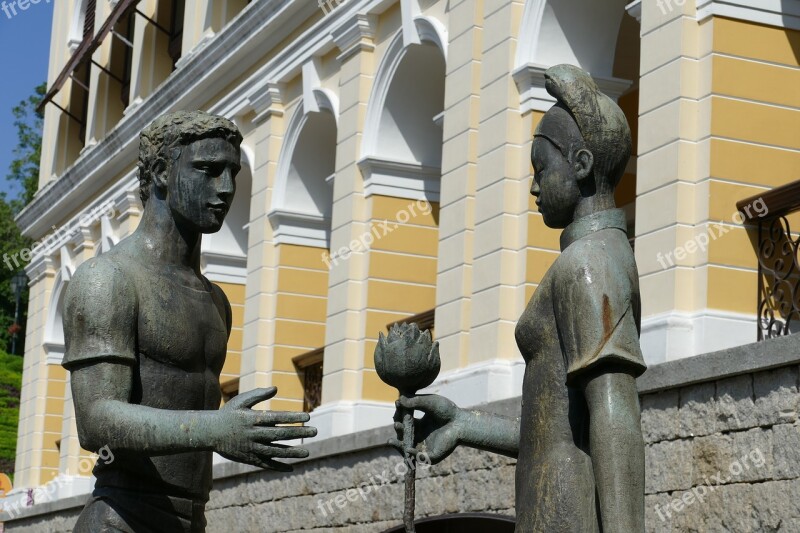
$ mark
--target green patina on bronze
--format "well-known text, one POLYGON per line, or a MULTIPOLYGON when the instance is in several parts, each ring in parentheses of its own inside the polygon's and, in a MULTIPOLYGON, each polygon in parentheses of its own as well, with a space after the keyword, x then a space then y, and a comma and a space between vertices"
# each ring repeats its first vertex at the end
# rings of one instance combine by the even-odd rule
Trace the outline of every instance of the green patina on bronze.
POLYGON ((276 395, 275 387, 242 393, 221 407, 219 376, 224 363, 231 326, 231 307, 223 291, 200 273, 201 235, 219 231, 235 194, 235 176, 239 170, 241 135, 235 125, 224 118, 197 111, 175 112, 159 118, 141 133, 139 174, 144 212, 137 230, 110 251, 80 265, 67 288, 64 323, 66 350, 63 366, 70 371, 80 444, 91 452, 104 448, 113 452, 113 462, 98 461, 94 471, 98 483, 75 527, 74 532, 115 531, 135 533, 165 531, 202 532, 205 528, 204 510, 211 486, 212 450, 231 460, 284 471, 292 468, 274 459, 308 457, 308 451, 273 443, 280 440, 314 437, 315 428, 275 426, 309 421, 307 413, 252 410, 253 406, 276 395))
MULTIPOLYGON (((532 146, 532 162, 535 172, 531 191, 547 226, 561 229, 561 253, 544 277, 516 325, 516 341, 526 363, 523 385, 521 418, 516 420, 459 408, 451 401, 438 395, 400 396, 397 418, 409 408, 425 412, 413 429, 415 449, 426 452, 433 463, 440 462, 461 444, 518 458, 516 478, 517 532, 627 533, 644 531, 644 448, 635 378, 646 369, 639 344, 640 307, 637 266, 627 238, 625 214, 614 206, 614 189, 623 175, 631 150, 631 135, 624 114, 612 100, 600 92, 588 73, 568 64, 546 70, 546 90, 558 100, 538 125, 532 146)), ((406 454, 404 423, 395 421, 398 438, 390 442, 406 454)))

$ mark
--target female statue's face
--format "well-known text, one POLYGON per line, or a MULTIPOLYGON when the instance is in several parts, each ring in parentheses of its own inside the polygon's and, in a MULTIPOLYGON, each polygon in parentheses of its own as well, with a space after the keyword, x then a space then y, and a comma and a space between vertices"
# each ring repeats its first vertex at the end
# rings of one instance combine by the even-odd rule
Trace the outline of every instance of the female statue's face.
POLYGON ((536 197, 536 204, 547 226, 553 228, 564 228, 572 222, 580 194, 575 169, 561 152, 548 138, 541 136, 535 136, 533 143, 531 159, 534 172, 531 194, 536 197))

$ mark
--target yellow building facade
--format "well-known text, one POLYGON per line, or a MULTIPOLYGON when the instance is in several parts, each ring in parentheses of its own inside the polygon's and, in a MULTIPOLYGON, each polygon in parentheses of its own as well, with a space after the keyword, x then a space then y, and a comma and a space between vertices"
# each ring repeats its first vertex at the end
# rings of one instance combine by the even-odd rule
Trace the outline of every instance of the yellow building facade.
POLYGON ((268 404, 271 409, 310 410, 321 440, 390 424, 397 393, 378 379, 372 357, 379 333, 398 320, 431 320, 442 357, 442 374, 429 389, 468 406, 520 396, 524 366, 514 338, 515 323, 558 251, 558 232, 545 227, 530 196, 530 140, 537 123, 553 102, 544 89, 544 70, 558 63, 573 63, 587 70, 626 113, 634 136, 634 155, 617 193, 617 204, 625 210, 640 272, 643 352, 649 365, 756 341, 757 263, 751 236, 736 217, 736 202, 800 177, 800 14, 785 11, 780 1, 644 0, 627 3, 614 0, 333 0, 314 2, 290 0, 153 0, 105 2, 67 0, 55 4, 39 193, 17 219, 26 236, 45 241, 27 268, 31 288, 15 478, 16 490, 58 482, 58 498, 89 492, 91 456, 79 446, 67 372, 63 368, 62 296, 77 265, 110 248, 135 229, 141 214, 136 169, 139 131, 159 115, 172 110, 199 108, 231 118, 245 135, 235 203, 221 232, 203 238, 203 274, 223 288, 233 305, 234 326, 220 383, 226 395, 274 384, 280 391, 268 404))

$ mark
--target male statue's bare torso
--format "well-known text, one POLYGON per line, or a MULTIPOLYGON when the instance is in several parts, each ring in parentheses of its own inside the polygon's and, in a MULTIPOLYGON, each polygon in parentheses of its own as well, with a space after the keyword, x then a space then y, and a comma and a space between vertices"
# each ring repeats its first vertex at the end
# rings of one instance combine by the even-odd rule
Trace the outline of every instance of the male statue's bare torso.
MULTIPOLYGON (((133 302, 129 294, 123 295, 114 305, 137 307, 136 337, 137 341, 137 363, 130 403, 161 409, 186 410, 210 410, 219 408, 221 398, 219 376, 225 360, 230 314, 227 299, 221 289, 204 278, 199 280, 192 272, 178 273, 162 266, 155 267, 139 261, 138 244, 135 236, 93 261, 112 268, 124 277, 135 293, 133 302), (171 317, 168 323, 154 317, 171 317)), ((155 456, 124 453, 109 465, 98 464, 95 474, 98 478, 98 487, 108 484, 128 486, 135 477, 137 484, 145 481, 150 492, 156 486, 168 494, 206 500, 211 482, 211 452, 202 451, 155 456)))

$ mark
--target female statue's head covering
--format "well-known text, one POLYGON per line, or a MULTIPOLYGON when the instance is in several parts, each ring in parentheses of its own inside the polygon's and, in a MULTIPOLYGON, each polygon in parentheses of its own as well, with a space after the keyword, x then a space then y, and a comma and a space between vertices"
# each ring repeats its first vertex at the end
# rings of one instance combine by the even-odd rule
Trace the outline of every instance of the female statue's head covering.
POLYGON ((557 100, 557 104, 547 112, 537 127, 535 135, 546 137, 560 147, 568 143, 560 143, 556 140, 565 135, 561 120, 551 120, 548 115, 555 117, 562 115, 564 109, 573 118, 583 139, 584 147, 590 151, 594 158, 595 173, 607 179, 610 187, 614 188, 624 173, 631 153, 631 133, 625 115, 615 102, 599 90, 591 76, 581 69, 572 65, 564 64, 549 68, 545 73, 545 89, 557 100))

